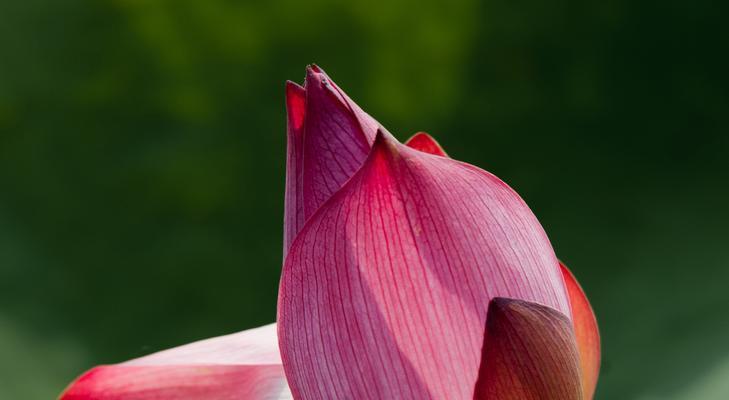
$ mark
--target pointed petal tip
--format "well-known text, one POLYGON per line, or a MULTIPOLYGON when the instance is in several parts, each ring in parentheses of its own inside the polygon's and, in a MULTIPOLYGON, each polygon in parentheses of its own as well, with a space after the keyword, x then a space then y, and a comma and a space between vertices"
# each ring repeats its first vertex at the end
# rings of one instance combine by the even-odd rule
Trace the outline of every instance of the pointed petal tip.
POLYGON ((317 99, 316 102, 321 102, 322 96, 327 97, 333 100, 336 106, 341 108, 344 113, 352 113, 352 105, 348 104, 348 99, 342 93, 324 70, 313 64, 308 66, 307 65, 304 86, 308 97, 317 99))
POLYGON ((569 323, 570 321, 567 316, 551 307, 537 303, 529 302, 512 298, 500 297, 495 297, 489 302, 488 313, 487 322, 498 322, 498 319, 504 316, 521 315, 526 315, 531 314, 537 311, 549 314, 551 318, 563 320, 565 322, 569 323), (488 318, 492 316, 495 318, 488 318))
POLYGON ((494 297, 489 304, 489 311, 494 310, 498 312, 504 311, 513 306, 518 301, 512 298, 502 297, 494 297))
POLYGON ((291 81, 292 80, 287 80, 285 84, 286 88, 287 95, 290 93, 299 93, 305 91, 304 87, 295 82, 291 81))
POLYGON ((409 147, 413 148, 420 151, 439 156, 448 157, 447 153, 445 151, 439 143, 430 135, 423 131, 415 133, 411 138, 407 140, 405 144, 409 147))
POLYGON ((313 88, 323 86, 327 84, 327 79, 328 77, 324 70, 319 67, 315 64, 311 64, 306 67, 306 74, 304 87, 309 88, 313 88))
POLYGON ((373 145, 373 147, 378 146, 383 146, 387 144, 387 140, 388 138, 386 136, 387 134, 382 128, 378 128, 376 132, 375 139, 373 145))
POLYGON ((312 63, 306 66, 307 73, 311 71, 311 72, 316 73, 321 73, 325 72, 317 65, 318 64, 312 63))
POLYGON ((400 154, 400 150, 398 147, 400 144, 391 134, 382 128, 379 128, 376 133, 370 154, 387 158, 392 158, 400 154))

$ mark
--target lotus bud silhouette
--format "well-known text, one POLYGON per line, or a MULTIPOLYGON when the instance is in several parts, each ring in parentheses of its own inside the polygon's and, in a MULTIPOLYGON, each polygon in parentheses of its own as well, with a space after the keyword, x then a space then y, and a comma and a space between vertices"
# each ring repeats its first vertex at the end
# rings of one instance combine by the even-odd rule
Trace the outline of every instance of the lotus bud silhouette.
POLYGON ((348 97, 318 66, 309 66, 304 85, 287 82, 288 139, 284 227, 284 259, 278 299, 278 324, 199 342, 119 364, 96 367, 80 377, 61 395, 61 399, 464 399, 489 400, 530 399, 561 400, 592 399, 597 381, 600 359, 599 333, 592 308, 572 273, 559 261, 540 223, 519 195, 497 177, 475 166, 451 159, 434 139, 421 131, 403 145, 348 97))

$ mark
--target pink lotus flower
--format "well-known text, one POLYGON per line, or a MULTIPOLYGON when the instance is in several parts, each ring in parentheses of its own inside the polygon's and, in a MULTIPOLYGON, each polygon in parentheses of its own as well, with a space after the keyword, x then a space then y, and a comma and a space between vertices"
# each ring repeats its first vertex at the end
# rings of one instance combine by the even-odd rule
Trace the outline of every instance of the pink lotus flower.
POLYGON ((76 380, 62 395, 62 399, 462 399, 591 399, 597 382, 600 355, 599 336, 594 314, 576 279, 557 259, 542 227, 522 199, 500 179, 476 167, 450 159, 434 139, 421 132, 402 145, 376 121, 365 113, 316 66, 308 67, 305 86, 287 83, 288 145, 284 239, 285 260, 280 285, 278 315, 278 348, 274 325, 192 344, 116 365, 96 367, 76 380))

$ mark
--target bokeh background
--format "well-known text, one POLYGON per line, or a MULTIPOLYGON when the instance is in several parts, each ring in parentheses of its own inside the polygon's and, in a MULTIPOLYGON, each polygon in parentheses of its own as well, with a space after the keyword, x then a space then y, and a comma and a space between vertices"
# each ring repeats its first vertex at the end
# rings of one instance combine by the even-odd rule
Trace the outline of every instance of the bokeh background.
POLYGON ((303 80, 305 64, 317 62, 360 104, 401 139, 421 129, 435 135, 453 157, 479 165, 506 180, 527 200, 547 230, 560 257, 571 266, 592 300, 603 334, 604 361, 597 399, 729 399, 729 102, 727 1, 504 1, 322 1, 126 0, 106 1, 0 0, 0 399, 46 399, 55 397, 68 381, 93 364, 117 362, 157 350, 270 322, 274 320, 281 251, 285 140, 284 80, 303 80))

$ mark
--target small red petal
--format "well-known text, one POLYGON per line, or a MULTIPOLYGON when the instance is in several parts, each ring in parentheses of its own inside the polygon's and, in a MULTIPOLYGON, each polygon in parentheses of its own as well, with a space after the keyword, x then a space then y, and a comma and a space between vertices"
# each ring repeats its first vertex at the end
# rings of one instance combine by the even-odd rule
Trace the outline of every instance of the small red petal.
POLYGON ((448 156, 442 147, 433 137, 428 134, 424 132, 418 132, 405 142, 405 146, 406 145, 417 150, 436 155, 445 157, 449 157, 448 156))
POLYGON ((293 131, 298 134, 303 126, 305 115, 305 99, 306 93, 304 88, 294 82, 288 81, 286 83, 286 100, 289 131, 293 131))

